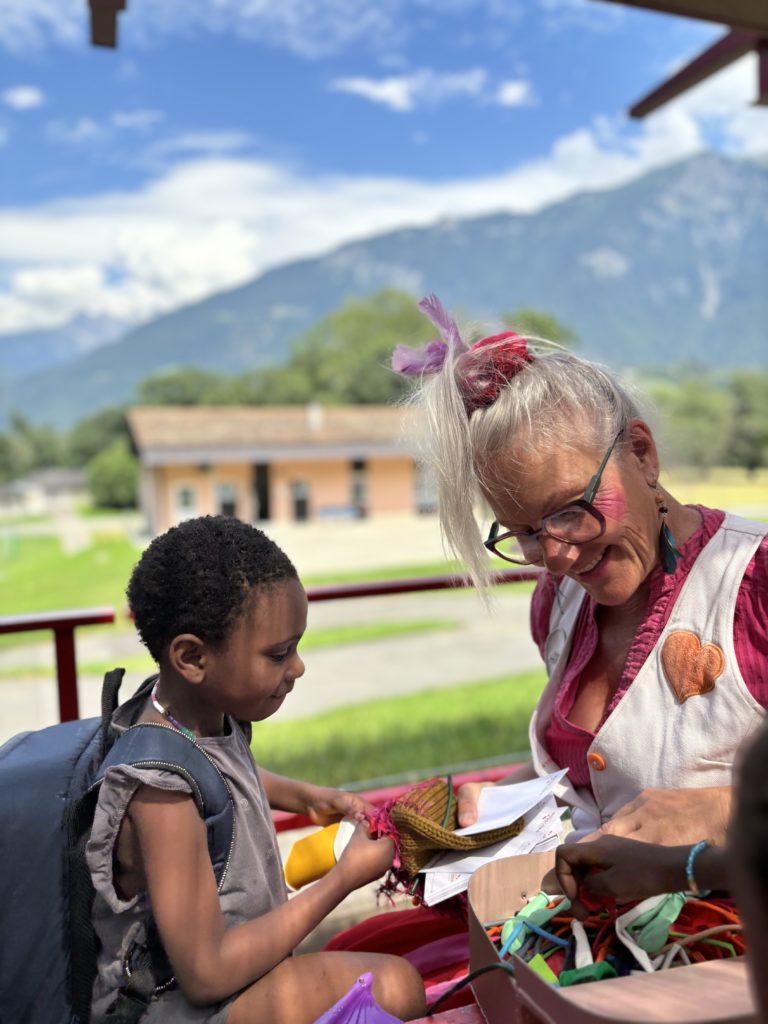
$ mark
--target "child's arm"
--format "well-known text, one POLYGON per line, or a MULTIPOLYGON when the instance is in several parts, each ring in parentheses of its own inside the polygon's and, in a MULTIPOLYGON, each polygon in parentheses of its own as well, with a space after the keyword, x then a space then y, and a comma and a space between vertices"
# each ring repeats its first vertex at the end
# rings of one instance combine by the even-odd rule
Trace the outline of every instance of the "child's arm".
POLYGON ((192 1004, 207 1005, 228 997, 260 978, 288 956, 300 941, 351 891, 381 876, 391 864, 393 847, 389 840, 371 840, 367 834, 367 827, 361 824, 337 864, 326 876, 282 905, 247 923, 226 928, 207 847, 205 828, 191 796, 142 786, 131 802, 128 812, 136 828, 152 910, 161 938, 181 990, 192 1004))
POLYGON ((259 767, 258 772, 270 805, 272 809, 307 815, 315 824, 326 825, 339 820, 343 817, 358 817, 374 809, 371 805, 355 794, 331 787, 323 787, 302 781, 278 775, 259 767))

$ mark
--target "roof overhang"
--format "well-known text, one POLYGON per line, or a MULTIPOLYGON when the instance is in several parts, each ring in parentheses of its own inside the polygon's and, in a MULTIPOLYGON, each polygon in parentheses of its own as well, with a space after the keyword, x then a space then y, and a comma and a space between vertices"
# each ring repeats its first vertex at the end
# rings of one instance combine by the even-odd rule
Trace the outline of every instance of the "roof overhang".
POLYGON ((630 116, 642 118, 749 52, 756 52, 758 59, 758 72, 756 105, 768 105, 768 2, 764 0, 603 0, 629 6, 719 23, 728 27, 730 31, 679 71, 649 93, 630 108, 630 116))
POLYGON ((192 445, 175 448, 159 448, 145 447, 140 454, 140 460, 143 466, 150 468, 177 466, 208 466, 237 463, 255 464, 281 462, 345 460, 372 458, 404 458, 409 457, 403 447, 390 443, 368 442, 316 445, 265 445, 218 447, 192 445))

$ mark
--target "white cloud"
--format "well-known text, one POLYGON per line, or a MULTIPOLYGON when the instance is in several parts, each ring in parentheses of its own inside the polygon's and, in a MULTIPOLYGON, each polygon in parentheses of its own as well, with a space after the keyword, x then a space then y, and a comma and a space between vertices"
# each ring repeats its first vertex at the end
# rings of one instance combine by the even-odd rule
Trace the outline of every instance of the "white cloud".
POLYGON ((516 79, 503 82, 499 85, 496 94, 496 101, 500 106, 513 107, 532 105, 534 101, 534 96, 530 83, 523 79, 516 79))
POLYGON ((595 2, 595 0, 538 0, 538 5, 547 18, 546 25, 551 31, 567 31, 575 27, 601 33, 611 32, 623 22, 627 13, 622 4, 617 3, 595 2))
MULTIPOLYGON (((284 261, 321 254, 344 242, 394 228, 503 210, 527 212, 580 191, 618 185, 641 173, 703 150, 709 133, 725 134, 734 154, 750 152, 764 136, 764 124, 765 112, 745 109, 743 70, 735 67, 711 80, 706 94, 694 92, 639 123, 604 118, 558 139, 547 154, 497 174, 463 179, 431 181, 410 178, 303 174, 294 168, 249 156, 240 150, 238 136, 216 152, 191 145, 193 137, 175 139, 177 164, 160 172, 139 189, 0 210, 0 331, 8 332, 34 326, 64 324, 75 315, 108 316, 134 323, 243 282, 284 261)), ((620 272, 620 261, 592 254, 591 267, 598 272, 620 272)))
POLYGON ((6 89, 0 94, 0 98, 5 105, 17 111, 24 111, 40 107, 45 101, 45 95, 38 87, 27 85, 17 85, 6 89))
MULTIPOLYGON (((120 38, 133 45, 154 45, 162 36, 203 32, 236 35, 314 59, 352 49, 356 52, 367 51, 384 55, 401 48, 421 31, 424 17, 471 15, 474 22, 496 32, 520 19, 522 8, 521 0, 278 0, 147 0, 129 4, 118 20, 120 38)), ((0 5, 0 47, 17 52, 40 49, 49 44, 82 46, 88 37, 87 0, 1 0, 0 5)))
POLYGON ((328 85, 331 90, 359 96, 399 112, 410 112, 418 106, 433 106, 458 96, 478 97, 482 95, 487 79, 487 72, 479 67, 460 72, 442 73, 429 69, 422 69, 407 75, 393 76, 377 79, 358 77, 337 78, 328 85))
POLYGON ((154 109, 138 109, 126 111, 118 111, 112 114, 111 121, 116 128, 143 131, 147 130, 162 121, 165 115, 162 111, 154 109))
POLYGON ((46 135, 49 140, 54 142, 77 145, 92 142, 104 138, 107 134, 107 129, 91 118, 83 116, 70 121, 64 120, 51 121, 46 127, 46 135))
POLYGON ((469 98, 482 103, 493 103, 509 107, 532 105, 536 101, 530 83, 524 79, 512 79, 504 81, 494 88, 490 88, 487 71, 479 67, 457 72, 439 72, 432 69, 424 68, 407 74, 395 75, 380 78, 362 77, 345 77, 332 80, 328 87, 333 91, 348 93, 385 106, 397 112, 410 112, 418 108, 437 105, 457 97, 469 98))
POLYGON ((149 131, 164 119, 164 112, 154 109, 135 109, 137 110, 116 111, 103 120, 96 120, 89 116, 83 116, 68 120, 62 119, 49 122, 46 126, 46 136, 50 142, 74 145, 86 144, 109 139, 122 131, 145 133, 149 131))

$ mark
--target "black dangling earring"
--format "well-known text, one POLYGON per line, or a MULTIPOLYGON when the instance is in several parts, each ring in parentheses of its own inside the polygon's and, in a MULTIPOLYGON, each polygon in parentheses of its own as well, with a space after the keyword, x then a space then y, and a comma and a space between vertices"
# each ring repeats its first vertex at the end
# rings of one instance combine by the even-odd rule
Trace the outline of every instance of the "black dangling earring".
POLYGON ((681 552, 677 549, 674 537, 667 523, 668 507, 663 496, 657 492, 655 498, 657 509, 662 518, 659 536, 660 557, 664 572, 671 575, 675 572, 677 561, 681 556, 681 552))

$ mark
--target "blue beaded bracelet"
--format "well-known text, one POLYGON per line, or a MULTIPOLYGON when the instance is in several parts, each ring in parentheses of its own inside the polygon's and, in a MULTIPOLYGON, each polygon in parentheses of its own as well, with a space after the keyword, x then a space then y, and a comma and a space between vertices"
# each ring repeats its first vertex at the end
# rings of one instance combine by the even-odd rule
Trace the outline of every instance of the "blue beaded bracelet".
POLYGON ((688 888, 688 892, 695 897, 705 898, 711 894, 711 890, 700 890, 695 878, 694 871, 695 860, 699 854, 710 846, 715 845, 709 840, 701 840, 694 845, 689 852, 685 870, 688 888))

